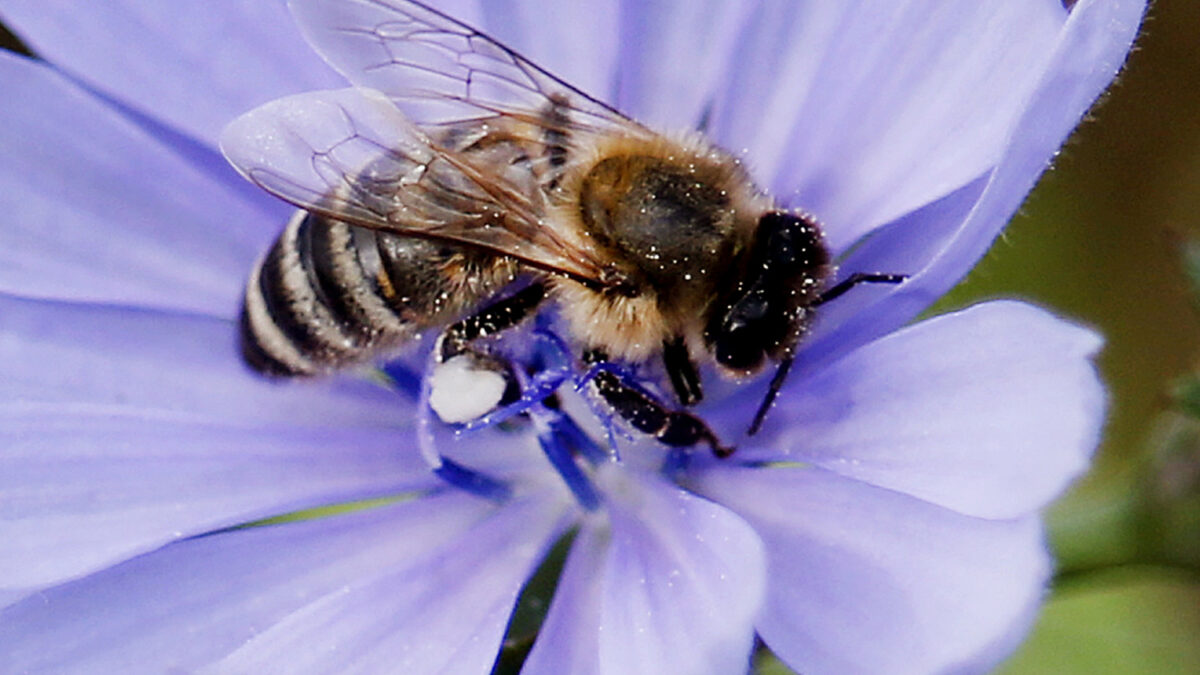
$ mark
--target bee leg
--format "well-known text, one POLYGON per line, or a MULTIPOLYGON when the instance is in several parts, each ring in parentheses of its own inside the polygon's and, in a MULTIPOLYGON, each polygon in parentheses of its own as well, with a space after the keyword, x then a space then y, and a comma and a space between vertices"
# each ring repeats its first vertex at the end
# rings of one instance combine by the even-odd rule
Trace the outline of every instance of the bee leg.
POLYGON ((691 359, 682 335, 671 340, 663 342, 663 363, 673 388, 680 403, 685 406, 691 406, 702 400, 703 394, 700 380, 694 363, 691 359))
POLYGON ((546 408, 553 408, 551 401, 555 391, 573 375, 573 365, 569 348, 555 335, 545 330, 536 330, 533 337, 541 343, 542 348, 538 350, 540 364, 531 375, 526 375, 508 364, 508 371, 516 378, 518 386, 515 395, 506 395, 498 408, 476 419, 456 427, 459 432, 472 432, 493 426, 519 414, 526 412, 536 404, 545 403, 546 408))
POLYGON ((473 315, 455 323, 446 328, 439 339, 436 349, 438 361, 445 361, 465 351, 474 340, 494 334, 518 325, 534 311, 545 298, 546 289, 543 283, 535 283, 482 309, 473 315))
POLYGON ((417 408, 416 425, 416 436, 418 451, 432 472, 447 483, 482 498, 498 503, 503 503, 511 497, 512 489, 509 483, 463 465, 444 455, 438 450, 431 419, 435 414, 430 404, 431 390, 431 379, 429 371, 437 365, 436 359, 430 357, 426 375, 422 378, 417 408))
MULTIPOLYGON (((724 446, 703 421, 688 412, 670 410, 641 389, 625 381, 610 369, 600 368, 595 373, 592 381, 599 394, 618 415, 639 431, 653 436, 660 442, 671 447, 688 447, 702 442, 708 444, 716 457, 727 457, 733 453, 734 448, 724 446)), ((607 362, 607 355, 599 350, 591 350, 583 356, 588 365, 601 365, 607 362)))
POLYGON ((468 349, 445 361, 438 361, 434 359, 427 378, 430 390, 429 403, 442 422, 455 426, 474 421, 520 399, 521 391, 516 373, 509 361, 475 349, 468 349))
POLYGON ((756 413, 750 426, 747 431, 748 436, 754 435, 759 431, 767 413, 772 406, 793 364, 794 357, 789 356, 782 359, 771 381, 767 392, 756 413))
MULTIPOLYGON (((493 357, 484 351, 472 347, 475 340, 507 330, 520 323, 532 313, 545 297, 545 285, 536 283, 486 307, 472 315, 447 327, 439 337, 434 347, 433 358, 438 367, 431 370, 431 376, 447 375, 438 382, 452 384, 461 391, 453 391, 450 386, 439 386, 434 394, 435 408, 443 421, 452 424, 461 424, 487 416, 489 412, 520 401, 522 392, 517 388, 511 365, 507 361, 493 357), (499 394, 489 400, 482 397, 476 399, 460 398, 459 394, 491 392, 499 394), (495 392, 496 374, 509 383, 504 392, 495 392), (462 379, 470 376, 477 376, 479 387, 462 379)), ((486 421, 489 425, 503 421, 489 417, 486 421)))

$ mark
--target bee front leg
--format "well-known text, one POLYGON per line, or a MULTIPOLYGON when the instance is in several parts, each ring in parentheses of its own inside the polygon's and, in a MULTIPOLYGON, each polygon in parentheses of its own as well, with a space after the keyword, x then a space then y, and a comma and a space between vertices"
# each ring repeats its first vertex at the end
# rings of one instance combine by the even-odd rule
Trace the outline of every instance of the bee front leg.
MULTIPOLYGON (((655 437, 660 442, 671 447, 688 447, 702 442, 707 444, 717 457, 727 457, 734 452, 734 448, 724 446, 717 437, 701 419, 685 411, 669 410, 660 402, 639 388, 625 381, 612 370, 601 369, 596 372, 592 381, 598 393, 615 412, 637 430, 655 437)), ((591 350, 583 356, 589 366, 601 365, 608 362, 608 356, 599 350, 591 350)))
POLYGON ((699 376, 696 367, 689 354, 683 337, 679 336, 672 340, 663 342, 663 364, 678 399, 683 406, 691 406, 702 400, 703 393, 699 376))

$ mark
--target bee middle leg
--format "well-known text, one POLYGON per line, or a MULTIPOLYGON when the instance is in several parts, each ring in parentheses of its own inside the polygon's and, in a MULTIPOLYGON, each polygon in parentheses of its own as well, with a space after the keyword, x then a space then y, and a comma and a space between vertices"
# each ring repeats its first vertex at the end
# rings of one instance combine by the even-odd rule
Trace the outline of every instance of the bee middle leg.
MULTIPOLYGON (((594 376, 593 382, 599 394, 614 411, 636 429, 654 437, 663 444, 674 447, 685 447, 706 443, 717 457, 727 457, 734 452, 734 448, 723 445, 713 431, 699 418, 685 411, 670 410, 659 401, 628 382, 611 370, 599 369, 594 376)), ((584 355, 585 362, 590 366, 604 365, 609 360, 606 354, 599 350, 591 350, 584 355)))

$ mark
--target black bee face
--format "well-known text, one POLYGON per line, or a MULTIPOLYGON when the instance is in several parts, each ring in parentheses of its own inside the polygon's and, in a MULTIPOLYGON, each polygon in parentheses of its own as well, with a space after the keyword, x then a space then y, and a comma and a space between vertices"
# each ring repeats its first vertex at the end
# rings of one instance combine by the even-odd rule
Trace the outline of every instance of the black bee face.
POLYGON ((717 363, 725 369, 741 374, 750 374, 759 370, 768 358, 776 360, 788 355, 807 327, 808 309, 817 301, 830 270, 830 257, 818 225, 810 217, 784 212, 768 212, 760 218, 753 244, 747 253, 744 262, 724 283, 725 288, 710 311, 705 333, 706 342, 717 363))

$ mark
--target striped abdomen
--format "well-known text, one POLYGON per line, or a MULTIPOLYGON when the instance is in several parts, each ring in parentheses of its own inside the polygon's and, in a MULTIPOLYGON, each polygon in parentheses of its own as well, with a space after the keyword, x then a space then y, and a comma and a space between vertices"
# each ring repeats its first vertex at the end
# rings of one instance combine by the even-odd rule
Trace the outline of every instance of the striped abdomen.
POLYGON ((256 370, 275 375, 317 375, 369 360, 399 345, 424 328, 449 323, 482 302, 512 280, 516 266, 512 260, 431 241, 376 232, 300 211, 293 218, 249 278, 241 320, 243 358, 256 370))

